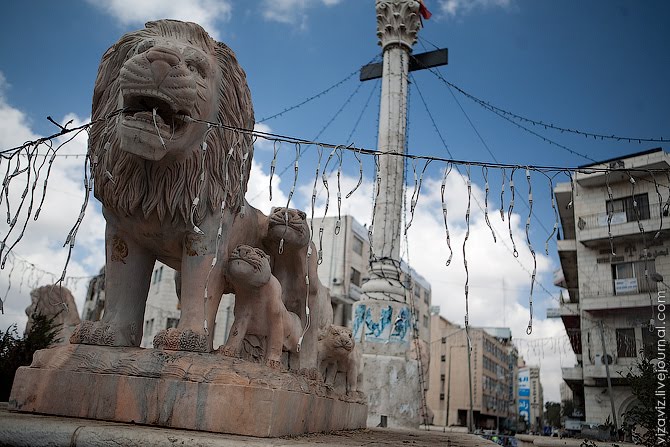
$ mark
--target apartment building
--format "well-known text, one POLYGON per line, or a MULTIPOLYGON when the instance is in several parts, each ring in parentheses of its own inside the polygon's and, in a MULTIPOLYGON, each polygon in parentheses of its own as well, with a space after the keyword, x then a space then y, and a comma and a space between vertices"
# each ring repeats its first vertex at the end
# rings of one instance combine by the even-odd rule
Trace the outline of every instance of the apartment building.
POLYGON ((465 328, 450 322, 436 312, 432 317, 431 328, 429 383, 427 403, 434 415, 434 425, 455 426, 468 426, 468 416, 471 404, 473 417, 472 428, 477 429, 500 430, 515 429, 516 413, 517 350, 512 343, 511 331, 507 328, 470 328, 469 332, 472 348, 469 359, 465 328))
POLYGON ((656 313, 659 297, 664 300, 664 278, 670 278, 670 219, 668 209, 670 155, 659 148, 584 166, 573 175, 572 181, 556 185, 554 192, 560 217, 561 236, 557 243, 561 269, 555 276, 555 284, 566 291, 558 309, 549 309, 547 316, 562 319, 577 360, 577 365, 562 370, 563 379, 572 390, 573 402, 586 422, 603 424, 608 418, 621 424, 622 415, 637 403, 621 375, 627 373, 644 348, 653 356, 658 340, 656 313), (607 384, 608 374, 611 382, 611 390, 607 384))

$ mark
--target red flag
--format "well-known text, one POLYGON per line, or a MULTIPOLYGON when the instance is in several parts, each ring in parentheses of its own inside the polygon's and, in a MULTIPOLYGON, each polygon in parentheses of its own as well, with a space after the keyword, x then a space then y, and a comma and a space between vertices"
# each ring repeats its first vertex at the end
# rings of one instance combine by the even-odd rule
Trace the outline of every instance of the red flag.
POLYGON ((432 16, 432 14, 427 8, 425 5, 423 0, 418 0, 420 5, 419 11, 422 17, 427 20, 432 16))

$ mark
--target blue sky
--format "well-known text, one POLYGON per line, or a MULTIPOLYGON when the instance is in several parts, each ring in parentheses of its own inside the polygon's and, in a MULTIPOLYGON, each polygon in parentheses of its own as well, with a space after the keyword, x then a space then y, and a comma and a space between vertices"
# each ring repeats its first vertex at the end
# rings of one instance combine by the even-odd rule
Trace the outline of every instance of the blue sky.
MULTIPOLYGON (((333 85, 379 55, 373 0, 187 1, 176 2, 112 0, 108 2, 72 1, 4 1, 0 32, 0 150, 58 130, 45 118, 83 123, 89 118, 92 91, 100 55, 125 32, 140 28, 146 20, 169 17, 196 21, 234 50, 248 77, 257 120, 273 115, 333 85)), ((610 135, 670 139, 670 55, 670 3, 662 1, 615 1, 427 0, 434 17, 425 22, 414 52, 448 47, 449 65, 439 69, 445 79, 480 99, 520 115, 569 128, 610 135)), ((518 203, 513 218, 514 237, 520 253, 518 264, 511 256, 509 239, 494 244, 480 212, 473 210, 473 228, 468 244, 471 292, 470 323, 477 326, 510 326, 529 362, 542 364, 547 399, 558 400, 559 365, 571 366, 571 354, 556 350, 554 339, 563 333, 561 322, 545 319, 546 307, 555 307, 558 291, 552 284, 552 271, 558 267, 555 242, 549 243, 549 256, 544 255, 544 243, 554 224, 547 178, 533 176, 534 211, 530 236, 538 256, 538 280, 550 293, 534 288, 536 329, 531 337, 525 335, 532 258, 524 244, 527 207, 518 203)), ((473 161, 495 161, 523 165, 577 166, 589 160, 545 142, 498 117, 446 85, 431 72, 413 72, 410 92, 409 153, 449 158, 431 120, 431 115, 454 158, 473 161)), ((59 248, 78 214, 82 196, 83 158, 59 158, 48 204, 53 209, 28 226, 25 239, 15 249, 20 258, 0 325, 0 329, 15 321, 22 327, 28 299, 26 287, 40 277, 29 264, 59 276, 66 254, 59 248), (18 273, 23 271, 24 289, 17 291, 18 273)), ((360 84, 356 74, 326 95, 278 118, 266 121, 262 129, 297 137, 375 149, 380 86, 374 80, 360 84)), ((444 267, 446 248, 439 193, 443 164, 433 163, 427 170, 420 200, 404 253, 414 267, 433 284, 433 300, 448 319, 462 324, 464 313, 464 268, 458 253, 449 269, 444 267)), ((91 202, 68 275, 85 276, 96 273, 103 263, 102 221, 97 204, 91 202)), ((600 141, 530 126, 532 130, 594 160, 602 160, 667 144, 600 141)), ((467 197, 463 181, 455 172, 449 176, 448 200, 453 250, 460 253, 465 231, 464 215, 467 197)), ((273 145, 259 141, 255 153, 254 176, 247 197, 252 204, 268 212, 267 179, 273 145)), ((365 159, 365 180, 358 194, 342 207, 363 222, 370 222, 372 163, 365 159)), ((302 160, 294 205, 307 209, 314 179, 315 150, 308 150, 302 160)), ((273 184, 276 188, 274 204, 284 204, 293 181, 291 168, 273 184)), ((490 170, 490 210, 499 208, 500 172, 490 170)), ((345 184, 356 184, 359 164, 349 154, 344 161, 345 184)), ((283 145, 278 158, 278 171, 292 162, 294 148, 283 145)), ((82 136, 64 148, 64 153, 84 154, 86 141, 82 136)), ((482 200, 484 183, 479 169, 473 169, 474 193, 482 200)), ((502 237, 507 234, 507 224, 492 213, 491 219, 502 237)), ((4 296, 11 262, 0 274, 0 297, 4 296)), ((524 174, 517 171, 515 178, 521 196, 527 195, 524 174)), ((71 284, 81 306, 85 281, 71 284)), ((412 167, 408 165, 409 195, 413 190, 412 167)), ((315 215, 324 211, 322 195, 315 215)))

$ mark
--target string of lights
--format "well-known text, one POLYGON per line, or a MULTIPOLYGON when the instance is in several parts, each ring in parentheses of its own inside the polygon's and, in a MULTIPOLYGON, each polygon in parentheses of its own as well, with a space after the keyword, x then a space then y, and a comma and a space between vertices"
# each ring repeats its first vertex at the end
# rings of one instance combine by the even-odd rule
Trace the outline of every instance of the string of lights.
MULTIPOLYGON (((346 76, 346 77, 316 94, 292 106, 286 108, 280 112, 274 114, 263 118, 257 121, 257 123, 263 123, 272 119, 280 117, 287 113, 299 108, 308 103, 325 95, 331 91, 344 84, 350 79, 359 73, 360 69, 356 69, 346 76)), ((380 55, 377 55, 368 62, 368 64, 373 63, 380 59, 380 55)))
MULTIPOLYGON (((425 160, 424 170, 430 162, 436 161, 444 164, 449 168, 453 166, 463 166, 467 170, 471 188, 471 168, 477 166, 483 169, 526 169, 528 178, 531 172, 536 172, 546 176, 553 173, 554 177, 562 172, 572 178, 575 172, 586 173, 601 173, 610 174, 614 172, 620 172, 625 174, 634 181, 633 173, 652 176, 656 173, 668 173, 664 170, 634 169, 627 169, 605 166, 571 167, 549 166, 530 166, 460 160, 449 158, 398 153, 385 153, 375 150, 359 147, 328 144, 324 142, 303 140, 299 138, 246 129, 242 129, 222 124, 190 119, 191 121, 198 122, 211 128, 217 127, 240 134, 250 134, 255 138, 262 138, 273 142, 279 153, 282 143, 292 144, 297 153, 294 165, 297 177, 297 159, 301 153, 300 148, 306 145, 314 145, 319 151, 327 148, 332 150, 329 160, 336 154, 341 165, 343 152, 349 151, 360 160, 361 154, 374 157, 378 167, 378 158, 382 156, 393 156, 411 160, 415 165, 418 160, 425 160)), ((33 142, 28 142, 11 152, 11 150, 1 151, 8 161, 1 197, 5 200, 8 212, 10 231, 16 227, 26 229, 23 222, 19 225, 17 218, 24 202, 28 204, 27 209, 32 211, 32 197, 27 199, 27 193, 36 194, 36 187, 39 176, 35 174, 45 167, 45 159, 38 159, 35 155, 38 149, 45 149, 53 156, 66 142, 54 148, 50 140, 41 139, 33 142), (10 206, 10 200, 9 187, 12 180, 22 177, 26 179, 26 184, 33 187, 25 187, 17 210, 10 206), (28 159, 28 164, 24 166, 20 160, 23 153, 28 159)), ((83 217, 81 213, 67 238, 66 245, 70 245, 70 252, 74 245, 75 236, 83 217)), ((508 210, 508 225, 511 216, 514 200, 513 171, 509 186, 512 197, 508 210)), ((72 132, 88 131, 88 124, 75 129, 64 129, 53 138, 72 132)), ((8 244, 8 232, 2 246, 2 250, 7 249, 4 260, 19 240, 12 244, 8 244)), ((86 191, 90 192, 93 183, 85 175, 84 186, 86 191)), ((418 195, 420 191, 420 182, 416 182, 416 194, 413 201, 418 200, 418 195)), ((83 167, 88 171, 88 157, 83 167)), ((533 199, 529 187, 529 202, 533 199)), ((465 219, 469 219, 470 209, 465 219)), ((528 272, 534 282, 533 274, 528 272)), ((67 141, 72 141, 75 135, 67 141)), ((327 180, 323 185, 327 187, 327 180)), ((116 115, 112 114, 107 119, 116 115)), ((60 279, 65 279, 63 274, 60 279)), ((470 189, 468 195, 472 195, 470 189)), ((550 295, 546 288, 542 287, 550 295)))
MULTIPOLYGON (((569 133, 597 140, 608 140, 632 142, 639 142, 637 143, 650 142, 657 143, 670 142, 670 138, 666 137, 638 137, 622 136, 614 134, 609 135, 605 134, 587 131, 560 126, 540 120, 525 117, 496 106, 469 93, 452 83, 443 78, 437 70, 434 74, 439 75, 438 77, 449 86, 453 88, 463 95, 485 108, 495 113, 500 116, 527 123, 535 126, 558 131, 561 133, 569 133)), ((419 36, 419 40, 430 44, 436 49, 440 48, 419 36)), ((588 159, 585 155, 576 154, 588 159)))

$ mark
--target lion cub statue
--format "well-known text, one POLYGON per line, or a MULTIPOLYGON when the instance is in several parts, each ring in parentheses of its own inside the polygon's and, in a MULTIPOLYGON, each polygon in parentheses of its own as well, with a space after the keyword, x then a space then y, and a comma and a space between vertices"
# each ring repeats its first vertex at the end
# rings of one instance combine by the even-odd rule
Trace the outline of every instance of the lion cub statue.
POLYGON ((315 247, 310 237, 310 230, 306 220, 306 214, 300 210, 282 207, 274 207, 268 218, 268 229, 262 244, 269 250, 272 272, 282 285, 282 299, 287 309, 300 317, 304 327, 307 326, 309 317, 309 327, 304 336, 299 355, 294 357, 298 362, 291 361, 291 369, 301 371, 314 379, 318 379, 318 333, 333 323, 333 312, 328 289, 320 283, 317 271, 317 255, 315 247), (309 316, 307 313, 307 304, 309 308, 309 316))
POLYGON ((227 272, 228 277, 235 291, 234 321, 227 342, 219 351, 225 355, 237 357, 240 353, 246 335, 266 336, 265 362, 268 367, 280 368, 282 351, 297 352, 302 329, 300 318, 294 313, 288 311, 282 301, 281 284, 271 273, 268 255, 260 249, 241 244, 230 255, 227 272))
POLYGON ((361 368, 362 357, 358 348, 355 344, 350 328, 335 325, 331 325, 319 333, 318 341, 319 349, 319 362, 322 376, 327 384, 331 385, 335 384, 336 377, 339 372, 344 373, 346 382, 345 389, 348 396, 358 391, 359 375, 361 368))

